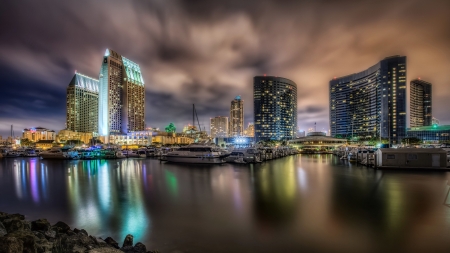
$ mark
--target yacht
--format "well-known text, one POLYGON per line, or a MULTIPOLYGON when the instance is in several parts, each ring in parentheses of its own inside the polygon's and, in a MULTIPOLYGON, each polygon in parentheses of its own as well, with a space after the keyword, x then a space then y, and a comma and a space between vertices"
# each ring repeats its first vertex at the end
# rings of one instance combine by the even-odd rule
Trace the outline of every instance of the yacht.
POLYGON ((144 158, 146 157, 146 153, 145 150, 123 150, 122 152, 125 157, 130 158, 144 158))
POLYGON ((156 157, 160 156, 160 151, 158 149, 154 148, 148 148, 144 151, 146 151, 146 157, 156 157))
POLYGON ((248 163, 257 162, 261 162, 260 153, 257 149, 253 148, 248 148, 246 149, 236 149, 231 152, 228 157, 225 158, 225 161, 231 163, 244 163, 242 162, 248 163))
POLYGON ((100 157, 103 159, 119 159, 126 158, 126 155, 121 151, 115 148, 108 148, 101 150, 101 154, 100 157))
POLYGON ((23 156, 28 157, 37 157, 38 155, 38 154, 35 149, 29 148, 25 150, 23 154, 23 156))
POLYGON ((224 158, 230 155, 223 153, 220 150, 213 147, 206 145, 192 144, 185 147, 178 148, 178 149, 167 153, 165 156, 165 161, 177 163, 182 163, 203 164, 221 164, 225 162, 224 158))
POLYGON ((54 147, 49 150, 40 152, 40 154, 39 154, 42 159, 78 159, 79 157, 79 155, 77 151, 72 151, 71 149, 65 148, 54 147))

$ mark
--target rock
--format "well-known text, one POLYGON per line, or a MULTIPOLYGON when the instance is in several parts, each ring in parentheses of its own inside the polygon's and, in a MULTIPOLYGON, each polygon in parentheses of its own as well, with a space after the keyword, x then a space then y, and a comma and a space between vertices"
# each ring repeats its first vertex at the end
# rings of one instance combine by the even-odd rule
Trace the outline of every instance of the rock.
POLYGON ((76 234, 82 233, 85 234, 87 237, 88 233, 85 231, 87 230, 81 229, 81 230, 76 228, 72 231, 76 234))
POLYGON ((88 253, 123 253, 123 251, 117 249, 111 248, 97 248, 95 249, 89 250, 88 253))
POLYGON ((53 228, 59 233, 67 233, 70 229, 70 225, 69 227, 66 223, 59 221, 54 225, 51 227, 53 228))
POLYGON ((105 241, 100 238, 96 238, 92 236, 89 236, 89 237, 93 242, 96 245, 100 247, 104 247, 109 245, 105 242, 105 241))
POLYGON ((56 232, 52 230, 47 230, 49 231, 45 231, 44 234, 45 238, 50 239, 55 239, 56 237, 56 232))
POLYGON ((42 241, 37 241, 36 244, 37 253, 46 253, 51 252, 53 247, 53 243, 51 243, 45 240, 40 240, 42 241))
POLYGON ((40 232, 36 231, 33 231, 34 236, 40 239, 46 239, 45 235, 40 232))
POLYGON ((31 230, 34 231, 46 231, 50 230, 51 226, 51 224, 46 220, 48 219, 38 219, 38 220, 31 222, 31 230))
POLYGON ((146 247, 145 245, 140 242, 138 242, 134 247, 134 252, 139 253, 145 253, 147 252, 146 247))
POLYGON ((3 221, 4 226, 5 226, 8 233, 14 232, 17 231, 23 230, 23 222, 22 224, 21 220, 13 219, 7 219, 3 221))
POLYGON ((1 237, 0 240, 0 249, 5 253, 22 253, 23 251, 23 242, 20 240, 16 238, 12 237, 1 237))
POLYGON ((123 248, 133 246, 133 235, 129 234, 128 234, 124 240, 122 248, 123 246, 123 248))
POLYGON ((1 237, 7 234, 7 231, 3 224, 3 223, 0 222, 0 237, 1 237))
POLYGON ((104 241, 109 245, 117 249, 119 249, 120 248, 118 244, 115 240, 110 237, 107 237, 104 241))
POLYGON ((10 219, 21 220, 25 220, 25 216, 21 214, 9 214, 11 215, 7 215, 10 219))
POLYGON ((30 222, 26 220, 23 220, 21 221, 23 225, 23 229, 26 230, 31 230, 31 222, 30 222))
POLYGON ((21 230, 19 231, 15 231, 7 234, 5 237, 10 238, 15 238, 21 241, 23 246, 23 252, 30 252, 35 253, 37 248, 36 247, 36 241, 38 238, 34 236, 34 233, 30 231, 21 230))

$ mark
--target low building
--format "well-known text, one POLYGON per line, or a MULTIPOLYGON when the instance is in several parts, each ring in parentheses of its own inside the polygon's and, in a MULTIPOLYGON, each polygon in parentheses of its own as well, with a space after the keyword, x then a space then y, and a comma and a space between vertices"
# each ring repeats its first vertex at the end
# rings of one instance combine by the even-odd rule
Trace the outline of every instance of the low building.
POLYGON ((441 143, 450 141, 450 125, 443 125, 441 126, 437 125, 433 125, 431 126, 413 127, 407 129, 407 137, 410 138, 417 138, 424 142, 435 143, 441 143))
POLYGON ((239 137, 216 138, 214 138, 214 143, 219 146, 222 147, 224 147, 232 145, 238 148, 245 147, 249 147, 253 145, 254 145, 254 137, 239 136, 239 137))
POLYGON ((37 127, 35 128, 28 128, 23 130, 23 133, 22 138, 25 139, 29 139, 30 141, 37 142, 40 140, 52 140, 54 141, 56 137, 55 131, 41 127, 37 127))
POLYGON ((84 144, 88 144, 91 140, 93 137, 97 137, 92 133, 76 132, 75 131, 65 130, 60 130, 56 136, 56 142, 60 143, 64 143, 69 140, 78 140, 84 143, 84 144))
POLYGON ((49 149, 53 147, 55 142, 53 141, 55 140, 40 140, 36 142, 35 141, 36 148, 40 148, 44 150, 49 149))
POLYGON ((326 136, 326 133, 322 132, 309 132, 306 137, 302 137, 292 140, 288 141, 288 144, 293 146, 304 152, 330 152, 338 147, 347 144, 347 139, 342 139, 326 136))
POLYGON ((194 139, 188 136, 187 134, 183 133, 172 133, 162 132, 158 132, 153 135, 152 143, 158 145, 177 144, 181 145, 185 145, 190 144, 194 142, 194 139))
POLYGON ((151 145, 153 138, 152 139, 153 132, 149 131, 136 131, 121 135, 110 135, 109 137, 109 141, 105 142, 105 139, 101 141, 105 143, 109 143, 121 145, 151 145))

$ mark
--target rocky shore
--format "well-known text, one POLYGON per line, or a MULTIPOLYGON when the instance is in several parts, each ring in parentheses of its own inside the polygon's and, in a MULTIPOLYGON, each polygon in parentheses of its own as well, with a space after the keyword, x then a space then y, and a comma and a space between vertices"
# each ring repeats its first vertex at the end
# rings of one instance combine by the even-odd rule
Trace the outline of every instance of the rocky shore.
POLYGON ((158 253, 158 251, 147 251, 146 246, 138 241, 133 247, 133 236, 129 234, 125 238, 121 247, 115 240, 110 237, 104 239, 90 235, 83 229, 74 228, 73 230, 65 223, 60 221, 52 225, 45 219, 39 219, 31 222, 26 220, 24 215, 18 214, 9 214, 0 212, 0 252, 9 253, 49 253, 72 252, 83 253, 87 252, 92 253, 98 253, 115 252, 120 253, 124 252, 131 253, 158 253))

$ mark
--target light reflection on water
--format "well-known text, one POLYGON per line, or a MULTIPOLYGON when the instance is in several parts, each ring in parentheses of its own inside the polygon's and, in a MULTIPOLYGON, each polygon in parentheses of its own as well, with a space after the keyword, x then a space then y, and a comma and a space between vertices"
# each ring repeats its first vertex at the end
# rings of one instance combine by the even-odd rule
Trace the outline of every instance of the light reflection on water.
POLYGON ((73 227, 84 228, 91 234, 104 237, 111 236, 121 242, 128 233, 134 234, 136 242, 141 241, 151 249, 159 249, 162 253, 177 250, 196 252, 294 252, 298 251, 329 252, 425 252, 448 252, 450 248, 450 198, 447 172, 407 172, 377 171, 339 160, 330 155, 294 156, 255 165, 190 166, 160 163, 156 160, 138 159, 99 161, 55 161, 32 158, 0 159, 0 211, 25 213, 29 219, 47 218, 53 222, 63 220, 73 227))

